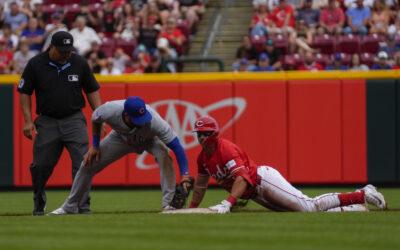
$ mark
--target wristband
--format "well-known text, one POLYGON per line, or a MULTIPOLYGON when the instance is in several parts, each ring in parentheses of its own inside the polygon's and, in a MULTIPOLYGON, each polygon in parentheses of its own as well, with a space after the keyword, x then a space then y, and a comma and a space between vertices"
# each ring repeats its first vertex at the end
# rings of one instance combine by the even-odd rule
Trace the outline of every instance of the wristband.
POLYGON ((199 203, 192 201, 191 202, 189 206, 189 208, 197 208, 199 204, 199 203))
POLYGON ((232 204, 232 206, 236 204, 237 200, 237 198, 236 198, 231 195, 226 199, 226 200, 232 204))
POLYGON ((94 148, 99 148, 100 142, 100 136, 98 135, 93 135, 92 139, 92 143, 94 148))

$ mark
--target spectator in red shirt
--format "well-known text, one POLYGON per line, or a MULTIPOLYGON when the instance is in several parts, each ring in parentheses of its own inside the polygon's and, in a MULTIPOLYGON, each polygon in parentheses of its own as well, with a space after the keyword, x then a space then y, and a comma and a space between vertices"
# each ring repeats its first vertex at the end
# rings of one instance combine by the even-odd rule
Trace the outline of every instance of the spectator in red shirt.
POLYGON ((123 72, 125 74, 140 74, 144 73, 146 68, 141 64, 139 59, 137 58, 133 58, 135 59, 130 60, 125 63, 125 68, 123 72))
POLYGON ((337 7, 336 0, 329 0, 328 2, 328 6, 323 9, 320 14, 320 26, 319 33, 322 34, 328 33, 330 34, 334 34, 338 35, 341 34, 345 20, 345 16, 343 10, 339 7, 337 7))
POLYGON ((182 55, 184 51, 184 43, 186 39, 182 32, 181 31, 176 25, 176 21, 174 17, 169 17, 165 26, 162 32, 161 33, 161 37, 168 39, 168 41, 171 47, 175 48, 176 52, 177 51, 178 55, 182 55))
POLYGON ((317 62, 315 62, 314 57, 312 52, 306 52, 305 56, 304 61, 303 63, 299 65, 297 69, 299 70, 312 71, 317 71, 322 70, 324 69, 322 65, 317 62))
POLYGON ((271 27, 275 25, 271 19, 269 11, 266 3, 259 3, 255 13, 254 14, 250 25, 251 31, 251 35, 253 36, 257 35, 261 36, 265 36, 268 32, 266 31, 271 32, 271 30, 267 30, 269 26, 270 27, 271 27))
POLYGON ((397 52, 394 56, 394 66, 393 64, 392 69, 400 69, 400 52, 397 52))
POLYGON ((3 74, 9 74, 11 70, 12 61, 13 57, 13 52, 7 48, 6 40, 2 39, 0 41, 0 73, 3 74))
POLYGON ((273 10, 271 14, 271 18, 275 24, 278 29, 279 27, 280 31, 280 32, 284 32, 291 33, 294 29, 295 24, 294 9, 291 5, 286 2, 286 0, 280 0, 278 6, 273 10))

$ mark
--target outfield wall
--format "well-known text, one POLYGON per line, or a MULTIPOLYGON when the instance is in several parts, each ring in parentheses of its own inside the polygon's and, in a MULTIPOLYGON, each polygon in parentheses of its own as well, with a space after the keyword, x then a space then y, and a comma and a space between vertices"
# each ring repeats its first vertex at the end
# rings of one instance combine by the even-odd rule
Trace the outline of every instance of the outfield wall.
MULTIPOLYGON (((239 73, 160 74, 154 75, 96 76, 101 85, 101 94, 103 101, 123 99, 131 95, 140 95, 156 109, 173 127, 178 133, 188 154, 191 174, 196 175, 196 156, 200 149, 191 130, 194 121, 198 116, 208 114, 215 117, 221 124, 223 136, 232 140, 243 148, 257 163, 275 166, 290 182, 306 184, 336 184, 373 182, 386 183, 400 183, 400 166, 398 156, 400 152, 400 139, 399 126, 400 112, 399 83, 397 79, 400 72, 391 71, 387 72, 343 72, 239 73)), ((22 136, 23 119, 21 113, 15 84, 9 84, 18 82, 18 76, 0 76, 0 84, 1 112, 4 118, 1 126, 0 161, 0 186, 31 186, 29 167, 32 158, 32 142, 22 136)), ((94 178, 94 185, 102 186, 115 185, 121 186, 155 185, 159 183, 159 172, 152 157, 146 154, 138 156, 132 154, 117 161, 94 178)), ((71 184, 70 159, 65 151, 48 184, 50 186, 66 186, 71 184)), ((89 108, 85 108, 85 113, 88 119, 91 113, 89 108)))

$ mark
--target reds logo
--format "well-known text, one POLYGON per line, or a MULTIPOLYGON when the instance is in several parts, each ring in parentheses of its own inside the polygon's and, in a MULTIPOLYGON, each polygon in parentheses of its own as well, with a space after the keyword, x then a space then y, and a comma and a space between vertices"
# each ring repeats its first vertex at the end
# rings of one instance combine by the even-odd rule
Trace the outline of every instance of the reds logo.
POLYGON ((197 121, 195 125, 198 127, 202 127, 204 124, 204 122, 202 121, 197 121))
MULTIPOLYGON (((211 115, 209 113, 217 110, 232 107, 236 107, 235 112, 231 118, 224 124, 221 124, 221 133, 230 127, 234 122, 238 120, 244 111, 247 104, 245 99, 241 97, 236 97, 232 98, 228 98, 203 107, 191 102, 175 99, 161 100, 150 104, 150 106, 159 112, 161 109, 166 110, 163 119, 168 122, 173 129, 178 135, 184 149, 188 150, 198 145, 196 134, 192 132, 194 128, 194 124, 199 117, 211 115), (178 110, 184 109, 184 113, 182 118, 180 118, 178 110)), ((149 153, 145 152, 136 158, 136 166, 140 169, 149 169, 156 168, 157 164, 146 164, 145 160, 149 153)))

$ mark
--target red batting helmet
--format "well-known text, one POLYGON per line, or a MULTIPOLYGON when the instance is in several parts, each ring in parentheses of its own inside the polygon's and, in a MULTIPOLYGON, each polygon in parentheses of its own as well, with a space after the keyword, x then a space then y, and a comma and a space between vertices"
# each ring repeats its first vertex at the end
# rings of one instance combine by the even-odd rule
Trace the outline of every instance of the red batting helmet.
POLYGON ((194 127, 194 132, 203 131, 212 131, 216 133, 219 133, 219 126, 217 122, 214 118, 207 116, 203 117, 202 117, 197 120, 196 121, 194 127))

